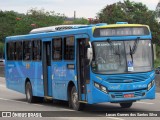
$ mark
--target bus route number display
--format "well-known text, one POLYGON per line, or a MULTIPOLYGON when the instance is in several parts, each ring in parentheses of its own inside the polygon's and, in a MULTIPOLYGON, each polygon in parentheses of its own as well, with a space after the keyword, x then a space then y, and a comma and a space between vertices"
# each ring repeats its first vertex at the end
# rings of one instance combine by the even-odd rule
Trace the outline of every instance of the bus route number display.
POLYGON ((94 37, 100 37, 115 36, 134 36, 145 35, 149 35, 149 31, 147 27, 126 27, 128 28, 124 27, 126 28, 99 28, 95 29, 94 34, 93 32, 94 37))

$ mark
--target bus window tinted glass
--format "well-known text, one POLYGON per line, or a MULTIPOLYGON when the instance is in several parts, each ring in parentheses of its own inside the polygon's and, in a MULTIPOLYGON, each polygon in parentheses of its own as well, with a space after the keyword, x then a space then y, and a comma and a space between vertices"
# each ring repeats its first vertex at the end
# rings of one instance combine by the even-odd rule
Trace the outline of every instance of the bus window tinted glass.
POLYGON ((24 51, 22 52, 24 52, 23 56, 23 60, 31 60, 31 54, 32 42, 30 41, 24 41, 23 44, 24 51))
POLYGON ((68 37, 64 38, 64 59, 67 60, 74 60, 74 37, 68 37))
POLYGON ((23 52, 22 54, 23 50, 22 42, 16 42, 16 46, 15 59, 18 60, 22 60, 22 56, 23 52))
POLYGON ((7 44, 7 60, 15 60, 15 42, 10 42, 8 43, 7 44))
POLYGON ((37 61, 41 60, 41 41, 39 40, 34 40, 33 43, 33 60, 37 61))
POLYGON ((52 55, 53 53, 52 58, 54 60, 62 60, 62 38, 55 38, 54 40, 53 38, 52 47, 52 55))

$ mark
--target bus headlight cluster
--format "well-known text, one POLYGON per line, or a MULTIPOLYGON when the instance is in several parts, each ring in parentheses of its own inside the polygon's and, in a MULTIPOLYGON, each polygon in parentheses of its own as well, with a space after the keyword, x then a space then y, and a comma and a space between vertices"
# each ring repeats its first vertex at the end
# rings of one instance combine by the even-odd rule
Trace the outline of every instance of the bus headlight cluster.
POLYGON ((108 91, 106 87, 95 82, 94 81, 94 86, 100 90, 106 93, 108 93, 108 91))
POLYGON ((155 80, 152 80, 148 85, 147 90, 150 90, 153 86, 155 84, 155 80))

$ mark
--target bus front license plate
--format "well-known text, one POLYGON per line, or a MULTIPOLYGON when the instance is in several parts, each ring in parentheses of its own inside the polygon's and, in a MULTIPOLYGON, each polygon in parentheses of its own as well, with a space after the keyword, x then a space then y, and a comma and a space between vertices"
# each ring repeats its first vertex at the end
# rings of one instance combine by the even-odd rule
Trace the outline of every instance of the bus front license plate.
POLYGON ((124 94, 124 98, 130 98, 134 97, 134 94, 124 94))

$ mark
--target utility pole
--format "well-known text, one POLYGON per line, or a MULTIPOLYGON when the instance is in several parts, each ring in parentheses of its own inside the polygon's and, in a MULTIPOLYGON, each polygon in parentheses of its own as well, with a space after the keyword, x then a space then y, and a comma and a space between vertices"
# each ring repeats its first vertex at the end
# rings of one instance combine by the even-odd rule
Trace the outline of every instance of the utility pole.
POLYGON ((76 11, 74 11, 74 21, 76 18, 76 11))

